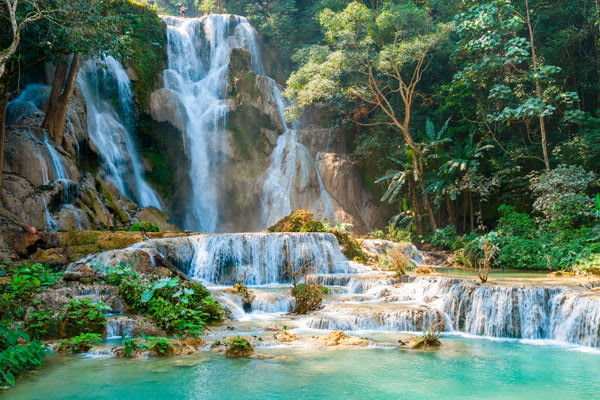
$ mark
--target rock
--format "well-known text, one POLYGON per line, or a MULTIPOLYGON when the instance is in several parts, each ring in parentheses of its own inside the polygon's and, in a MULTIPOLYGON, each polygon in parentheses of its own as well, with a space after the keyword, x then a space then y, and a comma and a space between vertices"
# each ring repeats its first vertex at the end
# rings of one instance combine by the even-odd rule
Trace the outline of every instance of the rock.
POLYGON ((436 273, 435 269, 431 268, 432 267, 418 266, 416 269, 416 273, 419 275, 423 275, 436 274, 436 273))
POLYGON ((298 337, 294 334, 290 333, 286 331, 283 331, 279 332, 272 336, 278 341, 281 342, 292 342, 298 340, 298 337))
POLYGON ((441 342, 437 339, 427 339, 424 337, 417 337, 411 339, 408 344, 408 348, 415 349, 435 348, 439 348, 441 346, 441 342))
POLYGON ((168 216, 161 211, 154 207, 146 207, 141 209, 137 212, 136 217, 139 221, 148 221, 152 222, 157 223, 161 231, 181 232, 181 229, 175 225, 168 223, 168 216))
POLYGON ((19 256, 26 258, 41 248, 48 248, 50 245, 50 241, 49 236, 43 233, 38 232, 34 233, 28 232, 23 232, 15 243, 14 249, 19 256))
POLYGON ((250 358, 257 359, 274 359, 275 357, 275 356, 271 354, 260 353, 258 354, 254 354, 250 356, 250 358))
POLYGON ((255 352, 251 344, 249 338, 237 335, 239 336, 233 336, 226 339, 225 342, 226 349, 223 353, 224 356, 231 358, 238 358, 251 356, 255 352))
POLYGON ((576 275, 575 273, 568 271, 553 271, 546 275, 549 277, 555 278, 556 277, 571 277, 576 275))
POLYGON ((363 179, 357 163, 344 154, 320 152, 316 161, 319 173, 326 190, 334 200, 335 211, 338 222, 352 223, 351 231, 358 235, 372 231, 376 227, 385 226, 389 216, 365 189, 363 185, 363 179))
POLYGON ((376 260, 380 257, 392 251, 399 250, 403 252, 413 263, 418 265, 423 263, 423 260, 418 250, 415 245, 409 242, 396 242, 380 239, 358 239, 362 248, 372 260, 376 260))
POLYGON ((188 122, 184 105, 176 92, 166 88, 161 88, 151 93, 148 106, 150 110, 150 114, 153 119, 158 122, 168 122, 181 132, 184 133, 188 122))
POLYGON ((289 357, 284 355, 280 355, 282 356, 278 356, 273 359, 276 361, 283 361, 288 360, 289 357))
POLYGON ((328 335, 317 338, 316 342, 322 345, 329 346, 368 346, 370 340, 363 338, 354 337, 346 334, 342 330, 337 330, 329 333, 328 335))

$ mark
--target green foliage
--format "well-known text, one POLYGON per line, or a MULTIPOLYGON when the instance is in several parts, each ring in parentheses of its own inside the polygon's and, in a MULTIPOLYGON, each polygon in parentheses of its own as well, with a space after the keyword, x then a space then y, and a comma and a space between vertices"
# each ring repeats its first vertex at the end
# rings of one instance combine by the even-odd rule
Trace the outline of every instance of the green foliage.
POLYGON ((248 340, 241 336, 235 336, 226 340, 225 343, 228 347, 228 351, 234 354, 238 354, 246 352, 252 348, 248 340))
POLYGON ((29 335, 16 324, 4 321, 0 321, 0 385, 8 384, 14 387, 16 377, 25 371, 40 368, 46 354, 44 346, 39 340, 31 339, 29 335))
POLYGON ((134 231, 153 232, 160 232, 160 228, 158 224, 158 223, 153 222, 149 221, 142 221, 134 224, 130 229, 130 231, 134 231))
POLYGON ((135 310, 140 312, 152 319, 157 325, 163 328, 170 334, 183 334, 198 335, 202 333, 207 323, 218 321, 222 314, 222 308, 215 300, 210 297, 210 293, 199 283, 188 281, 181 281, 177 278, 158 278, 151 276, 142 276, 138 274, 129 266, 122 264, 116 268, 107 269, 107 282, 120 287, 122 295, 129 306, 135 310))
POLYGON ((449 225, 444 228, 439 229, 435 232, 431 239, 431 243, 435 246, 439 248, 448 250, 452 248, 455 244, 458 238, 457 235, 456 227, 452 225, 449 225))
POLYGON ((67 334, 69 336, 83 334, 104 334, 107 319, 104 312, 111 309, 102 302, 94 303, 88 299, 72 299, 67 306, 65 312, 65 319, 67 334))
POLYGON ((61 340, 58 346, 57 350, 61 352, 78 353, 83 353, 88 351, 92 348, 94 344, 102 342, 102 335, 95 333, 81 333, 83 334, 66 339, 61 340))
POLYGON ((173 343, 167 338, 163 337, 147 337, 146 335, 142 335, 145 341, 146 341, 145 346, 148 350, 152 350, 156 351, 158 355, 164 355, 170 351, 173 347, 173 343))
POLYGON ((0 319, 16 320, 24 318, 26 307, 32 300, 36 293, 42 290, 42 288, 54 285, 61 275, 53 272, 41 264, 24 264, 23 266, 15 268, 12 272, 12 278, 2 283, 2 296, 0 299, 0 319))

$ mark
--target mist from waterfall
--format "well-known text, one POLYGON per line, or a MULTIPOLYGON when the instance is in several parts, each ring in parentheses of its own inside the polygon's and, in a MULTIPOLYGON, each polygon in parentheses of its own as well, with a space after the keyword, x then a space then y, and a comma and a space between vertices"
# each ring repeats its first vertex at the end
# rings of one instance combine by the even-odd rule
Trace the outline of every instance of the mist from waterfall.
POLYGON ((101 63, 95 60, 87 60, 83 63, 78 78, 78 83, 86 102, 88 132, 91 140, 98 150, 107 179, 111 182, 123 193, 135 199, 140 207, 152 206, 161 209, 160 202, 156 194, 144 179, 142 165, 136 151, 132 136, 134 108, 133 95, 130 81, 125 70, 121 64, 112 57, 108 56, 101 63), (112 92, 108 89, 113 88, 112 92))

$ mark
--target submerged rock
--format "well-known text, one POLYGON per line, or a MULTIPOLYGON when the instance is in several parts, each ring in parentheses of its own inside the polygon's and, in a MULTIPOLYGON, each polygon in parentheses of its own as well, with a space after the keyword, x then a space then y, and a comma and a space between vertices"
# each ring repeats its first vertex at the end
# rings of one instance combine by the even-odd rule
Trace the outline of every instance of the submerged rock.
POLYGON ((294 334, 290 333, 286 331, 282 331, 273 335, 274 339, 280 342, 292 342, 298 340, 298 337, 294 334))

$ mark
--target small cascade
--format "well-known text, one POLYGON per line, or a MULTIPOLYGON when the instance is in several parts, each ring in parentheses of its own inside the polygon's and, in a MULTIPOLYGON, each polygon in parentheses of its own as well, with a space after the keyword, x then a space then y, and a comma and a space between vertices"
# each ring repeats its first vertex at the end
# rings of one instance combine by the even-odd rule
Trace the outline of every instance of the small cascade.
POLYGON ((48 209, 46 200, 43 194, 41 196, 43 202, 44 208, 44 213, 46 221, 45 226, 45 231, 48 232, 54 232, 58 231, 58 226, 57 224, 50 213, 48 209))
POLYGON ((281 92, 274 81, 270 80, 274 99, 285 128, 284 134, 279 137, 270 159, 270 164, 265 174, 263 187, 262 210, 262 220, 263 226, 268 227, 297 209, 309 209, 319 217, 331 222, 336 220, 332 199, 325 189, 314 159, 307 148, 299 142, 295 130, 288 127, 284 116, 285 106, 281 92))
POLYGON ((106 339, 115 339, 123 337, 134 337, 134 325, 136 321, 132 319, 125 316, 110 316, 107 318, 106 329, 106 339))
POLYGON ((94 60, 88 60, 83 63, 78 78, 78 83, 86 102, 88 131, 91 140, 98 150, 103 163, 107 178, 123 193, 134 198, 141 207, 152 206, 161 209, 160 201, 155 193, 144 179, 141 162, 137 154, 132 137, 134 106, 130 81, 125 70, 121 64, 112 57, 108 56, 101 63, 94 60), (119 109, 115 109, 112 104, 112 99, 116 99, 119 109))
POLYGON ((14 125, 19 123, 23 118, 37 115, 39 117, 43 117, 43 111, 46 107, 50 93, 51 87, 46 85, 38 84, 28 84, 16 98, 8 103, 7 108, 6 119, 7 125, 14 125))

